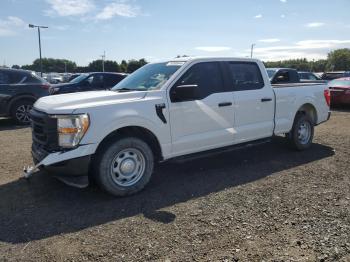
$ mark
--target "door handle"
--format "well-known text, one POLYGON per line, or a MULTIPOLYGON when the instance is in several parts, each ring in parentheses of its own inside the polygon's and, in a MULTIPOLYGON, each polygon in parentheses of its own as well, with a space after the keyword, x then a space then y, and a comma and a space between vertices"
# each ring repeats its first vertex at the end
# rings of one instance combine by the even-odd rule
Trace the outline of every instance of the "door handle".
POLYGON ((230 106, 232 105, 232 102, 222 102, 218 104, 219 107, 230 106))
POLYGON ((272 101, 272 98, 263 98, 262 97, 261 102, 267 102, 272 101))

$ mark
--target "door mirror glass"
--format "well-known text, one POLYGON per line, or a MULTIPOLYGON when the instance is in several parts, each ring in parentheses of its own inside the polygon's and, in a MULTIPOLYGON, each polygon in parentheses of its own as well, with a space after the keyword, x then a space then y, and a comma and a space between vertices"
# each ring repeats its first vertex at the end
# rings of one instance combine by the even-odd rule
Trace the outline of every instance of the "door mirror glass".
POLYGON ((199 98, 199 90, 198 85, 194 84, 190 84, 192 85, 180 85, 175 87, 172 91, 171 96, 171 100, 175 102, 188 101, 195 100, 199 98))
MULTIPOLYGON (((274 79, 273 80, 272 84, 286 83, 290 83, 291 81, 291 76, 289 72, 284 70, 279 72, 278 72, 274 79)), ((298 78, 297 75, 296 78, 298 78)))

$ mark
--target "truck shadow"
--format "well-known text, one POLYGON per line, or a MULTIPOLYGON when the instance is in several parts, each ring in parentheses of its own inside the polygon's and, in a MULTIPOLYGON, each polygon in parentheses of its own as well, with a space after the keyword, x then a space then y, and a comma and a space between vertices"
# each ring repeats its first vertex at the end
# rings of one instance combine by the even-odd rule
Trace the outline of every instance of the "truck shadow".
POLYGON ((178 203, 183 202, 261 179, 274 173, 332 156, 334 152, 332 148, 315 143, 310 150, 303 152, 295 152, 286 148, 282 138, 277 138, 275 142, 255 147, 181 163, 171 162, 161 164, 156 170, 149 185, 141 193, 125 198, 115 198, 105 194, 95 187, 91 187, 81 190, 64 185, 44 173, 38 173, 28 182, 21 179, 0 186, 0 241, 12 243, 22 243, 42 239, 61 234, 75 232, 98 225, 141 214, 148 219, 163 223, 170 223, 176 218, 175 214, 160 210, 178 203))
POLYGON ((0 131, 9 130, 14 130, 18 129, 29 128, 29 125, 17 125, 14 120, 13 120, 9 118, 4 118, 0 117, 0 131))

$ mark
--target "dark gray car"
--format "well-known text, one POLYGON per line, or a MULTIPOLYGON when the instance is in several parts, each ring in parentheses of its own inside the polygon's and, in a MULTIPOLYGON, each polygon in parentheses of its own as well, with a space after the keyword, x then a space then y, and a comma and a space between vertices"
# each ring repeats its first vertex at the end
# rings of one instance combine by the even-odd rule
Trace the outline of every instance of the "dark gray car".
POLYGON ((0 68, 0 116, 11 117, 19 124, 29 124, 30 121, 28 113, 34 103, 38 98, 49 95, 49 89, 50 85, 44 80, 38 77, 34 74, 32 72, 23 70, 13 69, 0 68))

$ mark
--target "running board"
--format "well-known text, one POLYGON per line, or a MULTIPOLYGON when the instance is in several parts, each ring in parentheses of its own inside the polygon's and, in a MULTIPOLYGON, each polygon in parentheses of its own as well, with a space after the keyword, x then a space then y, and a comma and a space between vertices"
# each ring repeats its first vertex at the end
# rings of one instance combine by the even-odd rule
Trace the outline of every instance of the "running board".
POLYGON ((180 162, 184 162, 197 159, 216 155, 229 152, 235 151, 240 149, 253 147, 257 146, 271 142, 272 138, 269 138, 265 139, 261 139, 244 143, 239 144, 216 149, 208 150, 203 152, 195 153, 190 154, 169 159, 169 161, 180 162))

